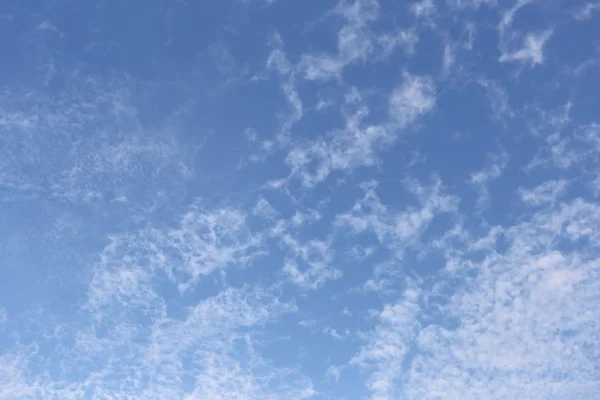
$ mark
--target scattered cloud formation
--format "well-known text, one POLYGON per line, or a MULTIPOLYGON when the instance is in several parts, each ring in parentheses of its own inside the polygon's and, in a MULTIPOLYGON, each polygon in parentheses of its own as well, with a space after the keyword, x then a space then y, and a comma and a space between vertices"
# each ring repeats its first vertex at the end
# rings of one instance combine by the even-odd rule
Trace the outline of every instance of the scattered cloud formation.
POLYGON ((67 11, 54 2, 42 8, 8 3, 0 16, 0 42, 5 55, 0 73, 0 399, 233 399, 237 400, 414 399, 593 399, 600 391, 600 122, 597 115, 598 3, 472 0, 395 2, 375 0, 294 3, 281 0, 226 0, 222 2, 150 2, 143 8, 103 1, 73 3, 67 11), (80 23, 66 23, 69 14, 81 16, 80 23))

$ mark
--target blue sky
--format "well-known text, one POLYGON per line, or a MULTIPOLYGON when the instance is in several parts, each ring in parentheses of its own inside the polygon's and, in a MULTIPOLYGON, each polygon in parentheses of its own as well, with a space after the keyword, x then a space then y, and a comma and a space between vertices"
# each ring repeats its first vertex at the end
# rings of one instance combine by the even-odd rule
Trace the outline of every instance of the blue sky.
POLYGON ((600 103, 600 3, 583 1, 422 0, 414 3, 385 0, 300 1, 284 0, 165 1, 125 2, 98 0, 5 2, 0 8, 0 338, 0 399, 151 399, 314 400, 369 399, 593 399, 600 391, 600 103))

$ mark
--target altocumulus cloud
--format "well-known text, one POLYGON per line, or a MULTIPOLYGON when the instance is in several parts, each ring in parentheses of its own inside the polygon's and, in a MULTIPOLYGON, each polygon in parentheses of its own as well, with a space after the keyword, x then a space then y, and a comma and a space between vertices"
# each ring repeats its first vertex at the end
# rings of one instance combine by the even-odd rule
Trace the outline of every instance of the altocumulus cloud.
POLYGON ((600 27, 597 2, 500 2, 479 0, 395 2, 364 0, 293 4, 289 1, 149 2, 137 7, 109 0, 75 3, 68 10, 59 4, 4 5, 0 12, 0 41, 6 54, 0 74, 0 399, 287 399, 594 399, 600 392, 600 164, 600 128, 594 100, 599 90, 597 42, 600 27))

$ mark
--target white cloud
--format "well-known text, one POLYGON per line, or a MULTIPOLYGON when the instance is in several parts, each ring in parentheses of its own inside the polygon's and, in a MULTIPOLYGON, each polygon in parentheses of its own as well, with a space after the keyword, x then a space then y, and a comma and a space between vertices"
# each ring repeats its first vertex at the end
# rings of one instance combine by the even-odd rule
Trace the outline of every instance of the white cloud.
POLYGON ((437 214, 455 211, 458 203, 457 198, 443 193, 443 188, 440 179, 434 179, 431 185, 425 186, 416 181, 406 182, 406 188, 419 200, 419 207, 408 207, 402 210, 394 210, 382 203, 375 191, 377 185, 373 182, 363 185, 365 193, 364 198, 356 202, 351 212, 340 214, 336 217, 336 226, 345 230, 349 229, 353 234, 368 233, 374 233, 380 243, 398 251, 399 256, 403 249, 419 240, 419 237, 437 214))
POLYGON ((450 7, 460 10, 467 9, 478 9, 484 5, 491 7, 495 7, 497 4, 496 0, 448 0, 447 2, 450 7))
POLYGON ((400 128, 404 128, 416 120, 417 118, 433 109, 436 103, 436 92, 434 84, 431 78, 415 76, 405 73, 403 74, 403 83, 393 91, 389 101, 389 113, 393 120, 398 124, 400 128))
POLYGON ((300 326, 306 328, 310 328, 315 326, 316 322, 313 320, 302 320, 297 324, 300 326))
POLYGON ((204 210, 197 206, 193 206, 190 210, 181 217, 179 228, 169 230, 162 238, 165 244, 177 251, 181 262, 175 266, 193 278, 186 286, 203 276, 233 265, 244 266, 258 253, 261 240, 260 234, 253 233, 246 224, 246 214, 233 208, 223 208, 212 210, 204 210))
POLYGON ((393 142, 393 135, 386 127, 378 125, 360 126, 368 111, 365 107, 361 107, 355 114, 346 117, 346 126, 330 135, 328 139, 317 139, 316 141, 294 147, 288 154, 286 158, 286 164, 291 168, 291 176, 299 178, 303 186, 312 187, 325 180, 333 171, 338 170, 349 172, 360 166, 374 166, 377 161, 377 151, 393 142))
POLYGON ((25 375, 26 369, 27 357, 18 353, 14 354, 2 354, 0 357, 0 398, 5 399, 15 398, 25 396, 31 397, 35 395, 35 388, 28 385, 25 375))
MULTIPOLYGON (((92 281, 90 281, 87 307, 100 319, 106 312, 99 312, 98 310, 105 307, 110 307, 111 312, 125 304, 138 307, 144 310, 150 309, 156 299, 156 295, 152 288, 151 281, 151 272, 147 270, 142 266, 127 262, 127 259, 120 262, 115 257, 109 261, 100 263, 94 268, 92 281)), ((113 257, 117 254, 112 254, 108 257, 113 257)))
POLYGON ((600 2, 589 2, 584 5, 584 6, 577 9, 574 13, 574 18, 580 21, 582 21, 589 20, 592 16, 592 14, 598 10, 600 10, 600 2))
POLYGON ((37 25, 36 29, 40 31, 49 31, 57 33, 61 38, 63 37, 63 33, 54 25, 50 22, 48 21, 44 21, 37 25))
POLYGON ((489 186, 492 182, 500 177, 507 165, 508 161, 508 156, 503 150, 500 154, 489 157, 486 167, 482 170, 471 175, 470 179, 470 183, 475 187, 478 192, 477 207, 480 208, 488 206, 489 200, 489 186))
POLYGON ((382 34, 375 37, 374 42, 379 45, 378 50, 376 50, 376 58, 385 59, 391 55, 397 48, 401 48, 405 54, 410 56, 414 53, 414 49, 419 40, 417 30, 413 29, 400 30, 398 29, 390 33, 382 34))
POLYGON ((371 372, 367 384, 368 389, 373 393, 370 398, 379 400, 396 398, 399 392, 397 385, 403 373, 402 362, 409 349, 411 343, 418 332, 419 324, 417 317, 419 310, 419 290, 413 287, 408 287, 399 301, 385 306, 378 316, 379 321, 375 329, 368 338, 369 342, 351 359, 350 364, 359 366, 371 372))
POLYGON ((290 150, 285 161, 291 171, 290 177, 299 178, 304 187, 313 187, 327 178, 334 171, 350 172, 359 167, 376 166, 379 160, 378 154, 393 145, 400 133, 419 118, 433 109, 436 100, 435 93, 435 86, 430 78, 415 76, 405 73, 402 84, 393 90, 389 100, 389 120, 381 124, 364 124, 363 122, 369 115, 369 108, 362 103, 360 98, 353 96, 356 110, 353 114, 344 114, 345 122, 345 127, 331 132, 326 137, 297 145, 290 150))
MULTIPOLYGON (((303 117, 304 113, 304 106, 296 87, 296 73, 295 68, 288 59, 284 51, 284 44, 280 34, 274 34, 270 37, 269 42, 271 49, 266 63, 267 69, 276 72, 280 83, 280 90, 284 97, 288 105, 288 110, 279 116, 280 122, 274 137, 262 140, 256 150, 249 158, 251 162, 260 162, 264 161, 278 150, 286 148, 289 143, 292 129, 303 117)), ((252 142, 256 142, 256 134, 252 131, 252 142)))
MULTIPOLYGON (((355 397, 377 399, 474 399, 593 398, 600 390, 598 368, 600 357, 600 205, 600 125, 595 124, 592 70, 597 60, 592 36, 565 34, 570 27, 593 29, 598 3, 547 7, 529 24, 535 2, 522 0, 499 4, 492 0, 413 0, 407 3, 371 0, 341 0, 295 12, 289 1, 241 0, 255 5, 206 14, 215 24, 203 25, 201 35, 215 38, 207 50, 211 63, 185 60, 203 44, 178 40, 191 29, 186 1, 150 6, 143 14, 131 10, 142 27, 158 17, 152 37, 141 34, 112 41, 81 24, 81 37, 94 37, 86 49, 64 48, 56 27, 34 15, 33 25, 22 23, 20 47, 0 76, 0 232, 0 298, 0 399, 209 399, 266 400, 355 397), (501 150, 472 171, 471 167, 491 143, 500 143, 501 150), (553 80, 542 87, 533 85, 541 77, 526 68, 540 65, 553 80), (486 100, 490 108, 481 115, 454 113, 486 100), (479 209, 463 202, 472 197, 473 187, 479 209), (448 158, 458 143, 462 154, 448 158)), ((25 9, 0 26, 10 32, 30 12, 25 9)))
POLYGON ((443 56, 442 59, 443 73, 447 76, 454 65, 456 60, 455 50, 453 45, 446 43, 444 46, 443 56))
POLYGON ((335 250, 330 240, 311 237, 307 239, 298 230, 319 220, 323 217, 317 210, 310 209, 304 212, 298 210, 289 219, 278 219, 269 230, 269 235, 286 251, 281 271, 288 281, 304 289, 318 289, 331 280, 335 280, 341 277, 342 271, 333 265, 335 250))
POLYGON ((433 325, 420 332, 418 343, 424 352, 413 360, 408 396, 438 396, 442 394, 448 398, 492 398, 499 399, 573 396, 584 399, 598 388, 594 380, 593 358, 583 348, 598 340, 593 325, 589 325, 589 319, 593 314, 592 305, 599 292, 597 285, 592 283, 600 272, 597 260, 598 249, 595 245, 586 249, 572 247, 564 253, 554 249, 557 235, 567 240, 583 235, 591 238, 596 235, 584 227, 597 220, 599 214, 596 206, 578 200, 561 206, 551 206, 533 215, 530 221, 523 222, 511 227, 505 236, 509 242, 509 250, 503 254, 491 252, 479 266, 476 278, 463 289, 458 289, 445 309, 460 320, 460 324, 455 330, 433 325))
POLYGON ((277 72, 280 76, 282 81, 281 86, 281 90, 285 97, 289 105, 290 109, 289 115, 286 116, 281 129, 282 134, 288 133, 292 126, 302 118, 303 114, 303 106, 295 87, 293 67, 287 58, 283 50, 283 41, 279 35, 274 35, 271 39, 272 50, 267 61, 267 67, 277 72))
POLYGON ((279 214, 274 208, 267 200, 262 197, 260 197, 255 206, 253 210, 254 214, 262 217, 268 219, 272 219, 276 218, 279 214))
POLYGON ((165 230, 143 230, 129 235, 113 236, 110 243, 105 249, 99 262, 94 266, 92 279, 89 289, 88 307, 93 311, 106 306, 127 304, 134 305, 148 311, 158 299, 153 286, 152 279, 157 272, 165 273, 181 291, 186 291, 200 279, 216 272, 224 273, 229 266, 244 267, 256 256, 260 254, 261 234, 252 232, 246 225, 246 216, 243 212, 230 208, 206 210, 197 205, 192 205, 188 211, 181 215, 178 227, 165 230))
POLYGON ((510 99, 507 90, 493 81, 484 79, 480 79, 478 82, 485 90, 491 106, 492 114, 496 119, 501 120, 507 117, 514 117, 514 112, 510 105, 510 99))
POLYGON ((424 17, 428 17, 435 13, 436 7, 433 0, 422 0, 412 4, 410 7, 411 12, 417 17, 421 18, 424 17))
MULTIPOLYGON (((254 399, 306 399, 317 394, 308 378, 293 369, 277 367, 260 354, 260 342, 254 339, 265 324, 283 314, 297 311, 293 303, 281 302, 275 294, 266 289, 245 287, 240 289, 228 288, 211 297, 205 298, 189 309, 183 319, 159 315, 150 326, 143 326, 138 316, 110 314, 112 318, 105 326, 105 333, 100 337, 94 327, 72 332, 76 338, 74 348, 63 348, 55 337, 48 337, 38 345, 16 348, 0 356, 0 398, 13 398, 17 396, 74 399, 85 397, 96 399, 111 398, 122 399, 169 398, 204 399, 209 398, 254 399), (61 369, 72 378, 67 381, 64 377, 39 374, 33 376, 29 374, 37 360, 41 361, 38 355, 41 346, 56 346, 58 353, 53 356, 64 357, 61 362, 61 369), (115 381, 114 376, 127 376, 127 379, 115 381)), ((127 308, 136 305, 125 301, 121 306, 127 308)), ((35 369, 45 366, 40 362, 35 369)))
MULTIPOLYGON (((588 398, 599 389, 595 371, 595 361, 600 354, 593 349, 598 341, 595 304, 598 300, 600 271, 598 237, 592 226, 600 221, 600 210, 597 205, 578 199, 565 203, 540 202, 541 210, 523 215, 513 226, 506 229, 491 228, 484 236, 446 243, 462 263, 472 267, 458 272, 459 276, 471 276, 457 286, 442 279, 439 284, 451 292, 443 296, 444 300, 436 305, 442 313, 454 319, 451 326, 436 319, 421 327, 418 321, 420 297, 423 304, 440 301, 429 299, 430 293, 415 291, 411 285, 399 302, 385 305, 379 317, 379 323, 367 337, 368 342, 350 362, 371 372, 367 385, 373 399, 414 398, 498 399, 556 397, 588 398), (494 243, 485 246, 471 244, 501 234, 508 246, 506 252, 500 252, 494 243), (560 243, 570 243, 558 250, 560 243), (410 349, 410 361, 405 360, 410 349), (595 243, 589 246, 576 243, 595 243)), ((457 273, 453 268, 448 268, 450 282, 457 273)))
MULTIPOLYGON (((68 89, 56 93, 18 88, 0 92, 0 125, 4 131, 0 138, 0 185, 20 189, 22 196, 34 193, 74 204, 96 205, 106 200, 119 196, 145 195, 149 204, 138 204, 138 209, 149 207, 151 203, 159 204, 161 189, 165 189, 163 201, 167 202, 180 192, 181 184, 190 177, 185 173, 187 160, 186 153, 170 136, 154 131, 143 131, 135 103, 132 84, 124 81, 104 79, 90 79, 76 71, 68 73, 68 89), (136 190, 130 190, 133 183, 137 185, 136 190)), ((173 122, 165 122, 163 129, 169 130, 173 122)), ((172 116, 173 121, 180 120, 176 110, 172 116)))
POLYGON ((584 171, 595 174, 595 170, 589 172, 585 162, 594 162, 596 153, 600 147, 600 142, 598 139, 598 132, 600 132, 600 125, 596 124, 589 124, 576 127, 567 126, 571 119, 569 115, 570 106, 567 106, 564 112, 557 115, 554 113, 544 116, 543 123, 549 126, 554 132, 545 137, 543 142, 539 145, 536 153, 531 162, 526 166, 526 170, 530 171, 536 168, 548 168, 555 167, 563 170, 567 170, 576 167, 583 168, 584 171), (570 131, 564 131, 565 127, 569 127, 570 131))
POLYGON ((331 15, 342 17, 347 23, 338 31, 338 53, 333 55, 324 53, 312 54, 305 54, 298 67, 306 79, 315 80, 340 79, 342 72, 346 65, 359 61, 366 61, 366 57, 371 53, 373 46, 371 35, 367 25, 379 17, 379 6, 376 0, 356 0, 352 3, 341 2, 332 10, 331 15))
POLYGON ((332 365, 330 365, 326 372, 326 376, 333 379, 336 383, 338 383, 341 375, 342 373, 343 368, 339 366, 332 365))
POLYGON ((327 327, 323 329, 323 333, 331 337, 336 340, 342 340, 344 339, 344 335, 340 334, 335 328, 327 327))
POLYGON ((377 34, 368 26, 380 18, 380 4, 375 0, 355 0, 351 2, 341 1, 328 15, 344 18, 345 23, 339 30, 337 36, 337 54, 319 52, 304 54, 298 66, 305 79, 310 80, 329 80, 334 79, 340 81, 344 70, 349 64, 370 62, 376 59, 385 59, 398 47, 404 48, 407 53, 411 53, 414 45, 418 39, 416 32, 409 30, 397 30, 390 33, 377 34))
POLYGON ((544 205, 549 203, 553 204, 565 191, 568 185, 568 182, 564 180, 550 180, 552 181, 547 181, 531 189, 525 189, 521 188, 519 191, 521 198, 526 204, 535 206, 544 205))
POLYGON ((514 51, 503 51, 499 59, 500 62, 514 62, 516 61, 529 63, 531 67, 545 63, 544 62, 544 48, 547 42, 553 34, 553 30, 549 29, 535 34, 531 33, 526 35, 524 39, 523 47, 514 51))
POLYGON ((282 270, 291 282, 305 289, 316 289, 320 287, 330 280, 341 278, 342 271, 332 265, 334 252, 329 243, 315 239, 302 243, 287 233, 281 240, 287 246, 291 253, 285 262, 282 270))
POLYGON ((513 6, 503 13, 499 26, 500 34, 502 36, 504 35, 506 30, 512 25, 515 15, 521 8, 531 3, 531 0, 517 0, 513 6))

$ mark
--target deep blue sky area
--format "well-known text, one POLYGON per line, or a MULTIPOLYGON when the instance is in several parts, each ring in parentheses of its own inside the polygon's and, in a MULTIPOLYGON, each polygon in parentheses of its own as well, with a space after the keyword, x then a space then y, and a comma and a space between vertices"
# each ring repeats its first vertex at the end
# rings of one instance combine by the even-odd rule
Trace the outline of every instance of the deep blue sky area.
POLYGON ((376 0, 72 1, 4 2, 0 10, 0 400, 41 399, 329 400, 550 399, 595 399, 600 391, 600 118, 600 3, 583 1, 376 0))

